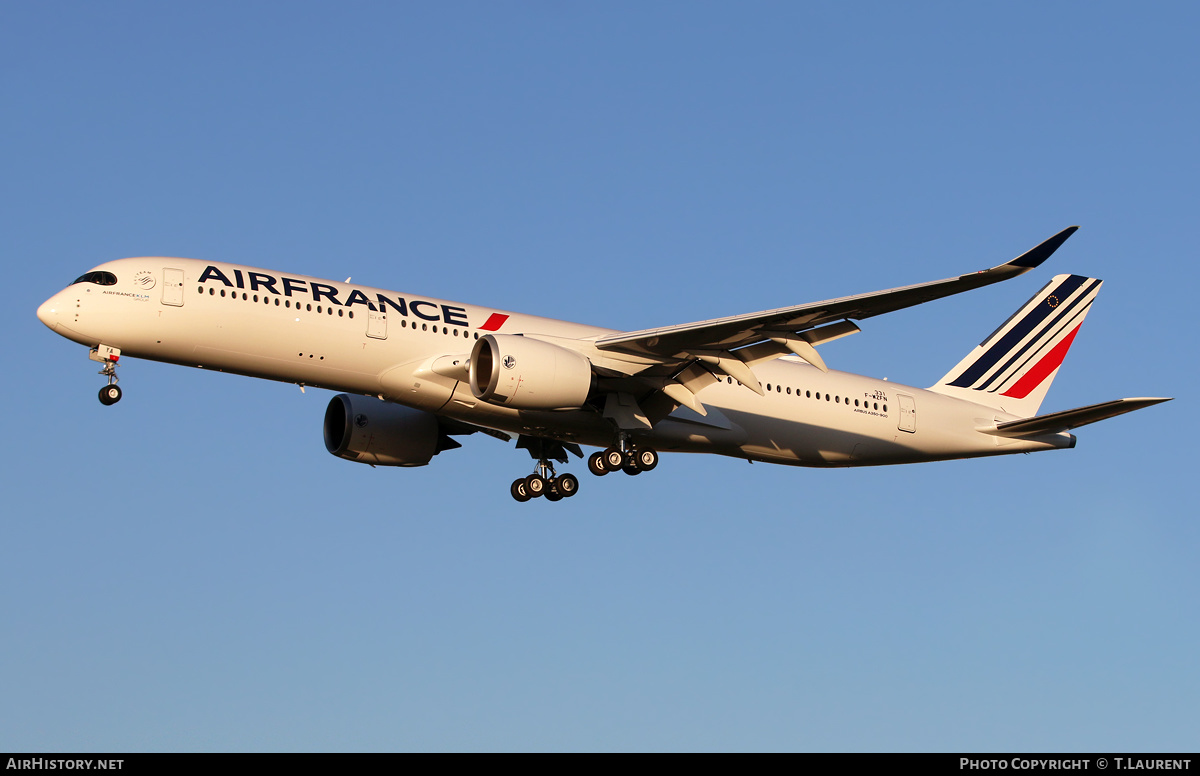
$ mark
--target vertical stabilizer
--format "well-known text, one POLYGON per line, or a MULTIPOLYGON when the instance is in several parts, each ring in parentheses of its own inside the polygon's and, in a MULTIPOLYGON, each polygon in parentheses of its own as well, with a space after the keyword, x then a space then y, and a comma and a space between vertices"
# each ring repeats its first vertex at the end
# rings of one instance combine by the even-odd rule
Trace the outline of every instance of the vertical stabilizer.
POLYGON ((1103 281, 1076 275, 1058 275, 929 390, 989 406, 1019 417, 1030 417, 1036 414, 1103 281))

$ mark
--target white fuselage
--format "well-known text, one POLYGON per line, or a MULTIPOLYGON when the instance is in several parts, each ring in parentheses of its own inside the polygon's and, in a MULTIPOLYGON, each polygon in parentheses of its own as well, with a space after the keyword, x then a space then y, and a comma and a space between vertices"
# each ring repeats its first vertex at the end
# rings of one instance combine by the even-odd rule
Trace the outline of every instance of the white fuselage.
MULTIPOLYGON (((171 258, 143 258, 112 261, 93 270, 113 273, 116 284, 74 283, 39 307, 38 317, 60 335, 93 348, 103 343, 129 356, 373 396, 481 426, 603 447, 612 443, 614 427, 595 409, 524 411, 479 401, 457 371, 446 366, 467 360, 475 341, 485 333, 520 334, 564 340, 593 340, 613 330, 244 266, 171 258)), ((849 466, 905 463, 1071 447, 1075 438, 1064 432, 1031 439, 1007 439, 980 431, 1014 417, 981 405, 938 393, 833 370, 823 372, 792 356, 756 365, 753 370, 766 392, 763 397, 727 377, 699 393, 707 416, 682 407, 638 437, 661 451, 708 452, 766 462, 810 466, 849 466)))

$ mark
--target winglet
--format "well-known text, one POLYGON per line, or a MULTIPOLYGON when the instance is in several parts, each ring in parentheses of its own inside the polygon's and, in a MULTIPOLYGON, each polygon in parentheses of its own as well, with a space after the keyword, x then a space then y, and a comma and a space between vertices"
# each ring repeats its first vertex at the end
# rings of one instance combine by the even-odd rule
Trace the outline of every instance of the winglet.
POLYGON ((1075 226, 1070 226, 1018 257, 1009 262, 1006 266, 1030 269, 1037 267, 1052 255, 1079 227, 1075 226))

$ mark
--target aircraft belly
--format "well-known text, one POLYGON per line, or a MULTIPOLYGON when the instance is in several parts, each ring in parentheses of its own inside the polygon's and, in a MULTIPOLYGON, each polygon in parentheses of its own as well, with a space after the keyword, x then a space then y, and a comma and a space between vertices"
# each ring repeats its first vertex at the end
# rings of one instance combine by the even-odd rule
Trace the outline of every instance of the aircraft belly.
POLYGON ((728 428, 674 419, 669 417, 654 426, 651 438, 658 449, 682 452, 718 452, 729 455, 736 455, 737 451, 747 438, 745 430, 731 422, 728 428))

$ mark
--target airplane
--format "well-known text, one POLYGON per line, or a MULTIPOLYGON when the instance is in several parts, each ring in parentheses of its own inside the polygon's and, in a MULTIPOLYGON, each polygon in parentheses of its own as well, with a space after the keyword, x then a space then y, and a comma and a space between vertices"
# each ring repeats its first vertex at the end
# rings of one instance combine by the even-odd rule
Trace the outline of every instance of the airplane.
POLYGON ((512 442, 535 459, 533 474, 513 480, 509 493, 520 503, 540 496, 551 502, 577 494, 580 480, 553 467, 583 456, 581 444, 601 448, 586 459, 587 470, 599 477, 619 470, 633 476, 656 468, 661 452, 709 453, 761 462, 810 467, 849 467, 900 464, 1073 448, 1075 428, 1170 400, 1166 398, 1126 398, 1038 416, 1038 410, 1103 281, 1073 274, 1057 275, 937 382, 925 389, 830 369, 815 348, 860 331, 857 321, 1017 277, 1038 267, 1077 230, 1073 225, 1005 264, 943 280, 771 310, 638 331, 620 331, 357 285, 227 263, 164 257, 127 258, 98 265, 41 305, 36 314, 55 333, 89 347, 89 358, 102 364, 100 402, 110 406, 122 398, 116 370, 126 356, 335 390, 322 420, 326 449, 336 457, 373 466, 422 467, 442 452, 462 446, 451 437, 480 432, 512 442))

